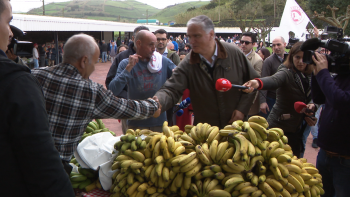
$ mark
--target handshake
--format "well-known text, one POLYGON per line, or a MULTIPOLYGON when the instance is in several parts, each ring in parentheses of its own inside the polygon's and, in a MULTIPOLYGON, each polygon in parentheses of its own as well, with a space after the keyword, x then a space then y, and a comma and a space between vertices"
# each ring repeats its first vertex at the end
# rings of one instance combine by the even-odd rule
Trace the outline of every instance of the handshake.
POLYGON ((158 110, 157 109, 153 115, 154 118, 156 118, 160 116, 161 112, 161 105, 157 97, 155 95, 153 98, 149 98, 149 99, 153 99, 156 103, 157 102, 159 107, 158 110))

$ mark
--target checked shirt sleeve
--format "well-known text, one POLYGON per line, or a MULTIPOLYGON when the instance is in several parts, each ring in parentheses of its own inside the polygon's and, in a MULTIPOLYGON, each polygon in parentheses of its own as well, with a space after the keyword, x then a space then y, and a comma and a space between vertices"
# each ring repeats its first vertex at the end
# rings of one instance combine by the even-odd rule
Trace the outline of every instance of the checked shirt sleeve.
POLYGON ((152 117, 155 112, 157 111, 159 107, 157 102, 152 99, 142 100, 134 100, 126 99, 115 97, 111 91, 107 90, 100 85, 98 85, 97 89, 98 87, 95 103, 94 118, 103 119, 109 118, 122 119, 146 119, 152 117))

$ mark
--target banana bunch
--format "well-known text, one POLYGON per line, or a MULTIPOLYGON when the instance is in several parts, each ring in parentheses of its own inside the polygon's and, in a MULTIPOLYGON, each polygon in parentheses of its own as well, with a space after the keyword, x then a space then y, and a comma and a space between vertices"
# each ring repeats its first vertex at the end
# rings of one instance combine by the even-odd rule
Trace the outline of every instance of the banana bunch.
POLYGON ((188 196, 209 197, 242 196, 269 196, 273 197, 298 196, 314 197, 324 194, 322 187, 322 178, 317 169, 303 158, 299 159, 293 155, 291 148, 288 144, 288 139, 280 128, 270 128, 266 120, 259 116, 251 116, 247 122, 236 121, 222 129, 205 123, 199 123, 194 126, 187 125, 184 131, 179 130, 178 126, 168 127, 168 123, 164 121, 162 134, 148 130, 129 131, 126 136, 122 136, 121 141, 116 143, 115 148, 120 151, 111 169, 118 171, 113 175, 114 184, 111 190, 114 196, 167 196, 176 195, 184 197, 188 196), (141 140, 135 135, 142 134, 146 136, 145 140, 141 140))
POLYGON ((91 121, 86 128, 86 129, 80 141, 80 142, 84 140, 87 137, 100 132, 110 132, 113 136, 117 136, 116 135, 113 131, 111 131, 107 128, 105 128, 105 126, 101 119, 95 119, 95 121, 91 121))
POLYGON ((73 156, 69 163, 73 163, 75 165, 79 167, 80 165, 76 159, 75 157, 74 159, 74 154, 73 156))
POLYGON ((96 188, 97 188, 101 189, 102 187, 98 179, 98 177, 97 172, 90 169, 84 169, 80 167, 79 166, 78 172, 79 170, 79 173, 73 172, 71 172, 70 176, 70 180, 73 188, 76 189, 76 188, 83 189, 87 192, 88 192, 96 188))

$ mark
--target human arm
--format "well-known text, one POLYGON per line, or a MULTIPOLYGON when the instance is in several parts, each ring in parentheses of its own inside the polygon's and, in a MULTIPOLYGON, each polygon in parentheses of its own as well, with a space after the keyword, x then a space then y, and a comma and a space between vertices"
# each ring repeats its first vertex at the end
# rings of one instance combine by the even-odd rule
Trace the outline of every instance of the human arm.
POLYGON ((133 78, 132 74, 126 69, 128 65, 129 60, 126 59, 121 62, 120 63, 117 70, 116 74, 112 81, 110 82, 109 86, 109 90, 111 90, 112 91, 114 95, 119 95, 123 90, 123 89, 127 84, 129 79, 133 78))
MULTIPOLYGON (((336 84, 336 82, 331 76, 328 69, 328 64, 327 60, 325 56, 317 53, 315 53, 317 59, 313 56, 312 58, 316 65, 315 71, 313 72, 317 75, 315 77, 319 86, 319 88, 322 92, 327 103, 328 104, 333 108, 337 110, 350 110, 349 101, 350 103, 350 90, 342 90, 345 89, 338 86, 344 85, 342 86, 347 88, 350 84, 341 84, 336 84)), ((345 81, 349 82, 350 80, 345 78, 344 76, 340 76, 343 77, 345 81)), ((318 103, 316 98, 315 98, 313 102, 318 103)), ((317 91, 316 87, 311 87, 316 90, 317 91)), ((346 78, 349 78, 348 74, 346 78)), ((314 96, 312 97, 316 96, 318 95, 312 95, 314 96)))
MULTIPOLYGON (((97 90, 97 94, 94 113, 94 118, 103 119, 107 118, 124 119, 146 119, 152 117, 157 111, 160 107, 159 103, 157 98, 150 99, 144 100, 135 100, 119 98, 114 96, 112 92, 107 90, 100 85, 99 85, 97 90)), ((160 110, 158 115, 159 117, 160 110)))
MULTIPOLYGON (((267 114, 266 110, 267 111, 269 111, 269 109, 266 100, 267 92, 269 91, 265 90, 260 90, 259 98, 260 100, 260 109, 263 113, 267 114)), ((270 59, 266 59, 263 63, 261 75, 261 77, 265 77, 273 75, 271 73, 271 64, 269 60, 270 59)))
POLYGON ((40 87, 35 78, 29 74, 16 79, 6 93, 8 100, 6 101, 6 109, 2 112, 9 112, 6 116, 8 124, 10 127, 9 137, 13 145, 11 150, 17 161, 18 169, 15 170, 20 171, 22 178, 21 182, 25 183, 28 196, 55 196, 66 197, 75 196, 67 174, 64 169, 58 152, 55 147, 51 132, 49 130, 49 124, 45 106, 45 101, 40 87))
POLYGON ((179 55, 175 53, 173 53, 172 57, 172 61, 177 67, 179 65, 180 61, 179 55))

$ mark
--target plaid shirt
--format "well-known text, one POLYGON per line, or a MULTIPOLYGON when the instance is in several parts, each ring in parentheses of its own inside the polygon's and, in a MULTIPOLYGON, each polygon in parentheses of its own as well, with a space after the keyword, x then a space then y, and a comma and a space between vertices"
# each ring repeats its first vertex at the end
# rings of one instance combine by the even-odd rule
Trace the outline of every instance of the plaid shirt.
POLYGON ((146 119, 152 116, 158 108, 158 103, 151 99, 147 100, 128 100, 115 97, 111 91, 105 89, 102 85, 83 78, 75 67, 69 64, 61 64, 56 66, 37 69, 32 70, 32 74, 36 77, 42 86, 43 91, 46 101, 46 108, 49 119, 50 127, 55 143, 55 145, 60 154, 61 159, 69 161, 77 146, 89 122, 95 119, 104 119, 108 118, 125 119, 146 119))

